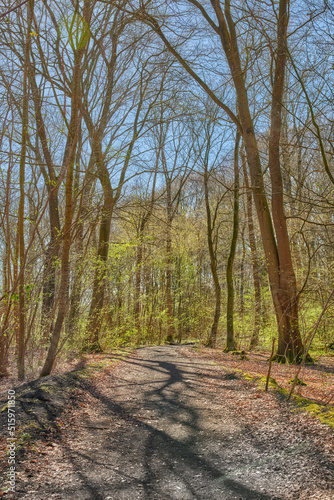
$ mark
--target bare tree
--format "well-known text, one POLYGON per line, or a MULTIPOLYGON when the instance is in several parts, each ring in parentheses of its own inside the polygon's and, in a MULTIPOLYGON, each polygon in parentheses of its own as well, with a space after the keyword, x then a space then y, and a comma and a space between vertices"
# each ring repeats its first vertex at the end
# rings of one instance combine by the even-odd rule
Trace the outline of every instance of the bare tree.
POLYGON ((236 115, 205 82, 175 48, 164 32, 157 19, 146 10, 140 9, 138 15, 145 23, 149 24, 182 66, 194 80, 229 117, 237 126, 244 141, 262 240, 267 262, 268 273, 279 334, 277 358, 281 361, 301 359, 303 348, 298 322, 298 296, 295 275, 292 262, 289 239, 284 210, 282 177, 280 165, 280 147, 282 100, 287 54, 288 0, 280 0, 277 14, 277 26, 275 64, 271 103, 269 154, 269 167, 272 189, 272 218, 269 209, 258 145, 254 129, 254 124, 248 98, 239 45, 239 38, 232 12, 230 0, 225 0, 223 7, 221 1, 211 0, 211 6, 215 16, 215 21, 201 4, 195 0, 188 0, 199 12, 215 35, 218 36, 228 64, 235 92, 240 121, 236 115))
MULTIPOLYGON (((80 87, 81 83, 82 61, 86 48, 88 38, 85 23, 81 28, 81 32, 70 39, 73 52, 73 69, 71 85, 71 114, 67 132, 67 138, 63 162, 63 170, 66 177, 65 188, 65 207, 63 232, 63 244, 61 262, 61 279, 59 293, 58 313, 51 339, 50 345, 45 362, 40 374, 41 378, 50 374, 56 357, 58 345, 63 324, 67 310, 67 290, 69 281, 70 263, 70 251, 72 240, 71 230, 73 214, 73 184, 74 168, 80 127, 81 115, 81 91, 80 87)), ((87 1, 84 6, 83 17, 86 20, 89 15, 89 5, 87 1)), ((78 6, 77 5, 72 16, 79 16, 78 6)))

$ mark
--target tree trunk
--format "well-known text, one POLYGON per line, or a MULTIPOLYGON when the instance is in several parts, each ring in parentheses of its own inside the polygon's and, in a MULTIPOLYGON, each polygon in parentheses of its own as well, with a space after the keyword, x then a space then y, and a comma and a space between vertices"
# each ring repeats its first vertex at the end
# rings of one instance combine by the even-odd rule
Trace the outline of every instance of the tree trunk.
POLYGON ((214 249, 213 235, 214 231, 214 221, 212 221, 211 212, 209 201, 208 172, 208 168, 207 161, 205 161, 204 172, 204 187, 205 201, 207 224, 207 238, 210 261, 210 267, 215 289, 215 309, 213 321, 210 334, 206 344, 209 347, 215 348, 216 346, 217 333, 221 309, 221 288, 217 268, 217 261, 214 249))
POLYGON ((1 317, 0 343, 0 378, 9 376, 8 367, 8 350, 9 346, 8 339, 8 323, 6 323, 1 317))
POLYGON ((71 300, 69 316, 69 331, 72 337, 74 335, 78 321, 82 287, 82 274, 84 271, 82 263, 83 255, 83 244, 82 223, 78 223, 80 224, 78 236, 76 237, 75 246, 76 251, 75 268, 75 275, 73 288, 71 296, 71 300))
POLYGON ((269 165, 272 187, 272 212, 277 241, 277 245, 280 268, 278 296, 279 307, 278 316, 281 320, 279 324, 280 333, 278 341, 277 359, 292 361, 301 359, 303 352, 303 346, 299 330, 298 317, 298 298, 295 274, 293 268, 289 238, 284 210, 283 186, 280 162, 280 141, 282 125, 282 103, 286 62, 286 34, 288 23, 288 0, 280 0, 277 39, 277 51, 275 73, 272 96, 271 121, 269 144, 269 165))
POLYGON ((166 187, 167 191, 167 225, 166 232, 167 230, 166 239, 166 295, 167 317, 167 342, 171 343, 174 342, 174 320, 173 315, 172 292, 172 242, 171 229, 173 217, 172 214, 171 186, 171 183, 168 178, 166 187))
POLYGON ((104 281, 106 274, 106 267, 109 249, 109 242, 112 216, 114 205, 113 193, 107 169, 104 176, 99 176, 101 182, 104 189, 104 194, 105 198, 101 217, 96 267, 93 285, 92 297, 89 314, 87 333, 83 350, 89 352, 102 352, 99 340, 99 336, 101 325, 105 288, 104 281))
POLYGON ((252 192, 249 185, 246 163, 246 159, 242 151, 241 153, 242 157, 242 164, 245 184, 246 188, 247 214, 249 241, 251 253, 252 271, 253 276, 254 294, 255 308, 254 327, 249 348, 250 350, 257 346, 259 342, 259 334, 261 322, 261 289, 259 273, 259 266, 258 262, 253 217, 253 205, 252 192))
POLYGON ((242 253, 240 269, 240 314, 242 325, 244 324, 245 304, 245 296, 244 298, 245 290, 245 283, 244 285, 245 277, 245 258, 246 254, 245 233, 245 224, 244 224, 241 232, 242 246, 242 253))
MULTIPOLYGON (((71 336, 73 336, 77 330, 79 316, 82 291, 82 277, 86 263, 84 259, 84 221, 86 220, 91 204, 91 199, 94 192, 95 184, 95 179, 91 176, 92 164, 91 160, 88 167, 88 178, 86 181, 82 197, 76 219, 77 219, 76 225, 77 229, 76 233, 75 242, 76 257, 74 265, 75 272, 74 283, 71 298, 71 303, 69 315, 69 331, 71 336)), ((76 163, 78 167, 76 173, 74 183, 74 192, 79 192, 79 187, 80 159, 77 158, 76 163)), ((79 149, 77 157, 81 153, 79 144, 78 150, 79 149)), ((94 233, 90 232, 89 240, 94 233)))
POLYGON ((71 110, 71 116, 67 140, 64 157, 64 164, 66 168, 65 199, 65 219, 63 231, 63 243, 61 269, 61 279, 59 291, 59 301, 57 317, 51 339, 51 342, 45 362, 41 372, 40 377, 46 376, 50 374, 55 360, 60 337, 63 324, 67 310, 68 300, 68 290, 70 263, 70 251, 72 239, 71 229, 73 214, 73 180, 74 168, 79 129, 80 80, 81 72, 81 62, 84 50, 81 48, 74 51, 74 61, 72 91, 71 110))
MULTIPOLYGON (((3 265, 3 289, 2 291, 3 295, 9 294, 11 279, 11 242, 9 198, 10 198, 11 172, 11 166, 9 165, 6 182, 6 191, 5 214, 3 224, 5 239, 5 251, 3 265)), ((10 311, 13 305, 13 301, 8 298, 7 301, 3 301, 0 307, 0 322, 1 326, 0 331, 0 376, 2 377, 9 376, 8 367, 9 332, 8 329, 10 311)))
POLYGON ((23 82, 23 98, 22 121, 21 151, 20 158, 19 180, 20 190, 20 199, 18 213, 18 226, 19 256, 20 268, 18 285, 19 299, 19 316, 18 339, 18 354, 17 358, 18 374, 18 379, 23 380, 25 376, 25 367, 24 363, 25 351, 25 254, 24 231, 25 190, 24 192, 25 180, 25 170, 27 143, 28 123, 29 97, 28 73, 31 36, 31 24, 33 13, 33 1, 30 0, 27 8, 28 22, 25 44, 24 55, 23 82))
POLYGON ((137 248, 136 266, 135 287, 135 299, 134 310, 135 324, 136 334, 139 342, 140 336, 141 327, 140 320, 140 303, 141 281, 141 272, 143 253, 143 237, 141 231, 139 237, 139 242, 137 248))
POLYGON ((0 322, 1 326, 0 331, 0 378, 9 376, 8 367, 8 361, 9 339, 9 320, 8 322, 10 311, 10 302, 7 307, 3 306, 3 307, 0 311, 0 322))
POLYGON ((41 97, 36 82, 35 69, 33 65, 29 65, 29 81, 31 89, 32 100, 34 104, 36 124, 37 126, 37 135, 42 147, 43 155, 47 166, 47 170, 45 169, 41 157, 40 167, 49 196, 49 201, 48 205, 50 229, 50 240, 46 251, 43 278, 42 303, 41 314, 41 325, 45 342, 52 328, 50 324, 50 317, 55 301, 57 268, 60 249, 60 240, 59 236, 61 231, 60 226, 58 203, 58 196, 57 179, 48 142, 45 124, 43 117, 41 97))
POLYGON ((183 317, 182 319, 183 303, 183 297, 181 281, 181 265, 182 259, 180 256, 178 259, 178 268, 177 287, 179 292, 178 295, 179 296, 178 303, 178 308, 177 317, 178 321, 177 336, 177 342, 181 344, 183 335, 184 326, 183 317))
MULTIPOLYGON (((8 320, 9 316, 11 307, 11 301, 8 300, 7 303, 3 301, 0 306, 0 378, 9 376, 8 367, 8 353, 9 343, 8 320)), ((8 242, 5 242, 5 251, 3 263, 3 287, 2 294, 8 293, 9 285, 8 273, 9 255, 8 246, 8 242)))
POLYGON ((52 332, 52 328, 49 324, 50 320, 51 312, 53 308, 55 300, 56 284, 56 278, 58 269, 58 261, 60 250, 60 242, 59 238, 60 230, 60 224, 58 206, 58 191, 53 190, 50 194, 49 205, 50 237, 50 241, 47 248, 43 277, 43 281, 41 319, 41 325, 44 332, 44 340, 48 336, 49 332, 52 332))
POLYGON ((233 266, 235 257, 238 234, 239 222, 239 170, 238 163, 239 147, 240 135, 237 130, 236 134, 234 156, 234 194, 233 217, 233 230, 230 249, 226 271, 227 293, 227 330, 226 345, 224 351, 226 352, 235 350, 236 348, 234 336, 234 296, 233 273, 233 266))
POLYGON ((289 241, 283 205, 283 194, 281 172, 279 160, 279 148, 281 124, 282 95, 283 91, 286 60, 286 33, 288 21, 287 12, 288 0, 280 0, 279 5, 277 38, 278 44, 272 100, 269 164, 272 186, 272 208, 276 239, 267 201, 258 146, 254 131, 253 121, 251 117, 246 88, 238 49, 236 29, 230 13, 230 2, 225 2, 225 16, 218 0, 211 0, 217 16, 221 41, 230 67, 237 97, 237 103, 243 132, 243 136, 251 178, 255 204, 257 212, 263 245, 266 258, 271 291, 276 315, 279 337, 277 356, 279 360, 283 362, 301 359, 303 347, 298 325, 298 308, 296 282, 292 264, 289 241))

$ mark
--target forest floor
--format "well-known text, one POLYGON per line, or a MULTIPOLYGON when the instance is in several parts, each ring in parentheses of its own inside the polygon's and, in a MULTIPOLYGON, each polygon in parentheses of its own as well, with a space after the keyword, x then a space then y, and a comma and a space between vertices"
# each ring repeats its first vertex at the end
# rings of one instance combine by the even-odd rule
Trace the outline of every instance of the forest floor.
MULTIPOLYGON (((16 413, 18 434, 16 464, 16 494, 0 493, 4 498, 42 500, 93 500, 241 499, 277 500, 300 499, 330 500, 334 498, 334 431, 309 413, 298 410, 294 402, 287 403, 284 395, 273 387, 267 393, 253 381, 244 378, 244 372, 254 375, 265 374, 268 366, 263 353, 254 354, 255 358, 242 360, 216 351, 185 346, 159 346, 140 348, 121 356, 114 353, 86 357, 74 371, 28 382, 17 388, 16 413)), ((326 403, 329 396, 329 379, 333 374, 330 358, 323 366, 301 376, 313 391, 311 377, 326 380, 326 403)), ((296 368, 273 365, 272 375, 282 387, 294 375, 296 368), (283 375, 285 368, 292 371, 283 375)), ((6 462, 5 446, 7 411, 1 411, 0 416, 3 464, 6 462)), ((7 472, 4 468, 2 485, 5 490, 7 472)))
MULTIPOLYGON (((304 365, 299 373, 298 378, 306 385, 295 385, 294 394, 311 400, 320 405, 334 404, 334 354, 327 355, 323 355, 314 359, 314 364, 304 365)), ((208 357, 211 361, 219 363, 227 369, 239 370, 252 376, 266 377, 268 370, 268 361, 270 356, 269 352, 258 350, 246 352, 245 357, 238 355, 229 354, 224 353, 222 349, 210 349, 199 346, 195 349, 194 356, 197 350, 199 355, 208 357)), ((299 366, 273 363, 271 367, 271 371, 270 375, 277 382, 278 386, 290 392, 292 379, 294 378, 299 366)))

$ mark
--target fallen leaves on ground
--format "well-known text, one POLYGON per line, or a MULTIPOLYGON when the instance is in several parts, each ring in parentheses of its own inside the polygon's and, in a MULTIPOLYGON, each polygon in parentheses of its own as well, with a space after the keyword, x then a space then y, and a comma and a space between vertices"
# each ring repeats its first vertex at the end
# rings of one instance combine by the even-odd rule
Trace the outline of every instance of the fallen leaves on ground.
MULTIPOLYGON (((308 385, 296 385, 294 393, 298 395, 309 399, 321 405, 334 404, 334 357, 327 356, 323 356, 312 365, 307 365, 303 367, 298 377, 300 379, 308 385)), ((212 349, 199 346, 201 347, 186 351, 194 356, 198 355, 207 357, 212 362, 218 363, 228 370, 240 370, 254 376, 267 377, 270 353, 265 351, 249 352, 246 353, 248 359, 239 359, 242 357, 233 355, 229 353, 225 353, 220 349, 212 349)), ((296 376, 298 366, 273 363, 272 364, 270 377, 274 378, 278 385, 290 391, 291 387, 290 380, 296 376)))

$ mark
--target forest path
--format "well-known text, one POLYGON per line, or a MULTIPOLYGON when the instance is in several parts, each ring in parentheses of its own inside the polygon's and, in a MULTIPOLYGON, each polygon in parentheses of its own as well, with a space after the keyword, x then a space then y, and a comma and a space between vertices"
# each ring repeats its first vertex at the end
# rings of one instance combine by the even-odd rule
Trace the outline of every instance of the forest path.
POLYGON ((107 500, 228 499, 334 499, 334 462, 316 436, 306 434, 297 415, 293 414, 272 394, 262 392, 252 383, 245 381, 200 357, 191 358, 189 347, 162 346, 138 349, 97 382, 88 382, 78 397, 82 405, 80 410, 68 414, 67 425, 65 416, 62 437, 51 446, 42 447, 38 456, 31 455, 25 462, 25 473, 18 476, 15 499, 58 500, 107 500))

